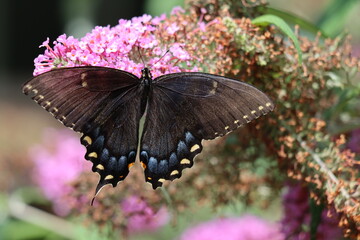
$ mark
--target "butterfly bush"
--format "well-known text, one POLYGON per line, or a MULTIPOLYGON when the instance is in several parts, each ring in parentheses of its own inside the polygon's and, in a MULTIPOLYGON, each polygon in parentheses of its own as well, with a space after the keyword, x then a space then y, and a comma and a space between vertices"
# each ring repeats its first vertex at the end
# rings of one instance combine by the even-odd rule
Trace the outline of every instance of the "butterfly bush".
POLYGON ((357 130, 352 131, 350 135, 349 142, 348 140, 347 146, 350 150, 356 153, 360 153, 360 129, 355 129, 357 130))
POLYGON ((45 196, 54 203, 54 211, 60 215, 65 215, 69 213, 70 210, 68 202, 63 198, 72 191, 73 187, 69 184, 74 180, 84 171, 89 171, 91 168, 91 164, 83 159, 86 150, 79 143, 78 137, 67 130, 62 130, 48 129, 44 131, 43 144, 35 146, 30 150, 31 159, 34 163, 34 169, 32 175, 35 182, 40 188, 45 196))
MULTIPOLYGON (((50 200, 53 204, 54 211, 57 215, 64 216, 68 215, 74 209, 83 207, 90 204, 90 198, 85 196, 80 196, 77 198, 68 197, 80 190, 71 184, 76 179, 82 174, 89 172, 91 168, 91 163, 84 160, 85 148, 81 145, 77 136, 71 132, 67 130, 46 129, 44 132, 43 143, 35 146, 30 149, 30 155, 34 165, 32 176, 34 181, 39 187, 46 198, 50 200)), ((167 224, 170 218, 168 210, 164 207, 157 209, 153 208, 143 199, 135 195, 130 195, 123 198, 120 204, 112 214, 122 216, 120 225, 126 226, 123 233, 129 235, 137 233, 154 231, 167 224)))
MULTIPOLYGON (((142 68, 150 66, 154 77, 169 73, 184 71, 196 71, 197 69, 194 63, 195 57, 189 54, 184 47, 184 43, 176 42, 177 32, 181 30, 178 24, 174 23, 167 25, 161 24, 167 17, 164 15, 153 18, 147 14, 140 17, 135 17, 130 20, 120 19, 119 24, 113 27, 107 26, 105 27, 97 26, 83 38, 77 39, 71 36, 61 35, 53 42, 54 46, 50 47, 48 38, 40 47, 46 47, 45 53, 40 55, 34 60, 35 64, 34 76, 58 67, 93 66, 101 66, 119 69, 130 72, 140 77, 142 68), (165 32, 168 44, 164 44, 162 37, 162 32, 165 32)), ((173 10, 173 14, 184 11, 178 8, 173 10)))
POLYGON ((225 218, 220 218, 216 219, 206 222, 200 224, 187 230, 181 235, 180 240, 217 240, 221 239, 232 240, 255 240, 259 239, 276 240, 283 240, 285 239, 283 235, 280 231, 278 225, 270 223, 264 220, 254 216, 250 215, 246 215, 241 217, 225 218))
POLYGON ((170 216, 168 211, 164 206, 155 212, 154 210, 147 202, 135 195, 125 198, 121 203, 121 207, 122 211, 125 216, 126 220, 126 233, 131 234, 142 232, 149 232, 157 230, 161 227, 169 222, 170 216))
MULTIPOLYGON (((297 51, 285 35, 274 26, 263 27, 252 25, 252 19, 263 14, 264 4, 259 0, 191 0, 188 9, 175 8, 169 16, 152 17, 148 15, 120 21, 116 26, 96 27, 80 40, 63 34, 51 44, 49 39, 44 42, 45 52, 35 59, 34 76, 58 67, 85 66, 90 65, 111 67, 128 71, 140 77, 140 69, 146 66, 151 68, 154 77, 167 73, 183 71, 200 71, 233 77, 255 85, 269 95, 275 101, 276 109, 263 120, 257 121, 226 137, 205 143, 203 153, 197 157, 194 168, 184 171, 182 179, 163 184, 172 201, 173 209, 179 212, 189 211, 199 205, 225 206, 238 199, 247 204, 256 204, 265 209, 279 196, 285 183, 289 178, 307 185, 310 194, 305 197, 334 210, 339 217, 338 221, 347 236, 355 238, 360 231, 359 218, 360 201, 358 197, 359 187, 359 157, 354 136, 348 145, 344 133, 339 127, 349 125, 340 114, 343 110, 350 116, 359 111, 359 105, 355 100, 358 96, 358 79, 354 78, 356 72, 360 72, 360 60, 353 57, 349 37, 328 39, 318 34, 312 39, 302 36, 299 28, 295 26, 295 33, 300 43, 303 65, 297 63, 297 51), (344 105, 349 104, 349 108, 341 109, 344 105)), ((117 216, 120 199, 136 196, 152 207, 154 213, 158 212, 166 201, 160 191, 152 191, 144 181, 143 172, 135 166, 127 178, 114 190, 109 188, 99 194, 95 203, 96 208, 91 208, 86 204, 74 204, 71 208, 77 210, 78 214, 88 214, 100 227, 110 223, 113 229, 123 229, 125 220, 117 216)), ((77 189, 68 195, 71 202, 80 203, 81 195, 92 196, 96 179, 82 174, 71 184, 77 189)), ((300 221, 289 222, 296 228, 302 224, 308 225, 310 213, 300 221)), ((292 204, 302 210, 308 207, 305 200, 292 204)))

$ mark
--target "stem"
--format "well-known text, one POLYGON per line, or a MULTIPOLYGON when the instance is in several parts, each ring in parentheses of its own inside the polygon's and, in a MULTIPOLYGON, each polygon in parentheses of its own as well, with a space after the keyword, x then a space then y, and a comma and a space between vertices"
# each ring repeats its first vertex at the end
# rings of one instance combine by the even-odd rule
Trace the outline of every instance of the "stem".
POLYGON ((59 235, 69 239, 76 239, 75 228, 68 222, 62 219, 50 214, 28 205, 21 201, 16 197, 12 196, 9 200, 8 207, 9 205, 9 213, 14 217, 27 222, 34 224, 51 231, 56 233, 59 235))
MULTIPOLYGON (((317 154, 309 147, 307 145, 305 141, 303 141, 297 136, 296 138, 302 148, 310 154, 315 161, 321 168, 324 173, 328 175, 331 180, 337 185, 341 184, 340 183, 340 182, 333 173, 326 165, 321 159, 318 154, 317 154)), ((348 200, 351 198, 348 192, 342 187, 340 187, 340 190, 343 196, 348 200)))

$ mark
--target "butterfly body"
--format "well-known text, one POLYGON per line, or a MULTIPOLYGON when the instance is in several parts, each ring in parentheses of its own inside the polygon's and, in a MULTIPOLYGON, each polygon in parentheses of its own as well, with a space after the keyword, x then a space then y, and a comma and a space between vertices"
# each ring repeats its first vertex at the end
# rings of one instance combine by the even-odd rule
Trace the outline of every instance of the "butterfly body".
POLYGON ((139 153, 140 162, 144 169, 146 181, 152 184, 154 189, 162 185, 165 180, 172 180, 181 177, 182 169, 192 167, 194 157, 202 151, 202 139, 207 140, 222 136, 260 116, 273 110, 273 103, 265 94, 251 85, 235 80, 215 75, 203 73, 188 72, 168 74, 153 79, 149 69, 144 67, 140 78, 128 72, 110 68, 86 66, 86 67, 60 68, 38 75, 23 85, 23 93, 31 95, 34 100, 53 115, 66 126, 82 133, 81 142, 87 149, 85 158, 93 163, 92 171, 100 173, 100 178, 96 193, 106 184, 111 184, 115 187, 119 181, 124 180, 135 161, 137 152, 139 153), (139 142, 139 121, 144 114, 145 122, 143 131, 139 142))

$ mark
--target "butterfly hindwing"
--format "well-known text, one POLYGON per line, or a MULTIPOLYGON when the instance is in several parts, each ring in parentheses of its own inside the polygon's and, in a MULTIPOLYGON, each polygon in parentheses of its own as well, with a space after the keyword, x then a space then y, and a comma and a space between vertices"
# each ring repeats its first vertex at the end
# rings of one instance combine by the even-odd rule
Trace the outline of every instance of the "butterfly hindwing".
POLYGON ((142 98, 143 94, 140 85, 140 79, 130 73, 110 68, 96 67, 73 67, 56 69, 37 76, 23 85, 23 92, 28 95, 32 94, 32 98, 66 126, 82 133, 81 142, 87 149, 85 158, 93 162, 93 171, 100 173, 100 179, 96 192, 103 186, 110 183, 114 186, 126 177, 135 160, 138 141, 138 132, 139 122, 145 106, 140 106, 146 104, 142 98))
POLYGON ((100 179, 96 191, 97 193, 102 186, 110 183, 115 187, 119 181, 124 180, 128 174, 135 161, 137 152, 139 129, 139 122, 143 112, 141 112, 141 97, 142 93, 141 88, 134 88, 121 97, 121 102, 118 102, 111 113, 102 113, 97 117, 104 118, 100 115, 104 114, 109 116, 105 122, 101 125, 97 125, 96 118, 93 125, 88 125, 88 128, 84 128, 83 132, 84 134, 81 139, 83 144, 87 147, 87 152, 85 158, 93 162, 93 171, 100 173, 100 179))
POLYGON ((212 139, 226 134, 260 116, 273 110, 273 103, 264 93, 249 84, 216 75, 201 73, 176 73, 162 76, 154 79, 152 92, 149 98, 147 115, 143 134, 141 142, 140 159, 145 169, 145 180, 151 183, 154 188, 161 186, 165 180, 172 180, 181 176, 182 169, 193 166, 193 158, 202 151, 201 140, 206 139, 212 139))
POLYGON ((187 129, 188 124, 184 121, 187 121, 180 115, 187 112, 180 99, 177 99, 178 95, 162 91, 162 90, 155 86, 151 95, 149 96, 148 107, 143 134, 141 142, 140 155, 140 160, 145 170, 145 180, 151 183, 154 188, 161 186, 165 180, 179 178, 183 169, 187 167, 191 167, 193 163, 192 160, 202 149, 201 140, 202 138, 201 131, 197 132, 193 128, 187 129))

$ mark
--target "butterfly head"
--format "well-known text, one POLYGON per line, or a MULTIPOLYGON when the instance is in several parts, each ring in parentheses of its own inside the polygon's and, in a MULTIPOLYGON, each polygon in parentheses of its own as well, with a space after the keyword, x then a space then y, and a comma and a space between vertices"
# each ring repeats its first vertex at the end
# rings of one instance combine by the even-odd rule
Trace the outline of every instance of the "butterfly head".
POLYGON ((149 68, 146 67, 141 70, 142 72, 141 79, 144 83, 145 81, 145 84, 150 84, 152 81, 152 75, 149 68))

